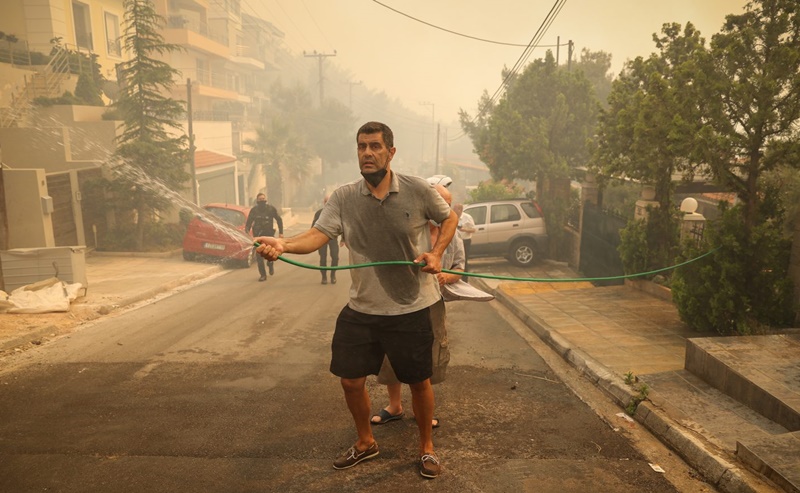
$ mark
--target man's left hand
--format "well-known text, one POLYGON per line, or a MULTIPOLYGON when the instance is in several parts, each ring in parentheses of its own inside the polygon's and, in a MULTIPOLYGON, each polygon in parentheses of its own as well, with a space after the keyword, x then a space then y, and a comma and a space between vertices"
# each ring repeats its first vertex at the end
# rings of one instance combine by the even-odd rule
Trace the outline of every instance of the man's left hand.
POLYGON ((425 262, 426 265, 422 267, 422 271, 433 274, 438 274, 441 270, 441 257, 435 254, 430 252, 426 252, 416 258, 413 262, 418 263, 425 262))

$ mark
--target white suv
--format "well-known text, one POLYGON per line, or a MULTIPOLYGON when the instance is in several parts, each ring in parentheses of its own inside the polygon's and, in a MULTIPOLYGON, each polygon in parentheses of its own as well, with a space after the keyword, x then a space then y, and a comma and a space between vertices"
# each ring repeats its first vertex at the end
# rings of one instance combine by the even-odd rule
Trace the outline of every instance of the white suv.
POLYGON ((472 236, 470 257, 497 256, 504 256, 515 265, 523 267, 531 265, 536 259, 544 256, 547 251, 548 237, 542 212, 538 204, 528 199, 509 199, 495 201, 474 203, 465 205, 463 210, 474 219, 476 231, 472 236))

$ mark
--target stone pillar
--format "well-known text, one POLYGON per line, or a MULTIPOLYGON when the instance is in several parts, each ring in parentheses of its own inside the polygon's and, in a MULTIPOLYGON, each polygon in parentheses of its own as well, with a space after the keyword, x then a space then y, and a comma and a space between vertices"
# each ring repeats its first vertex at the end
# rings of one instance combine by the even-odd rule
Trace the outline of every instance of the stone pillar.
POLYGON ((684 214, 681 224, 680 231, 680 238, 682 242, 689 240, 697 244, 702 240, 706 219, 702 214, 694 212, 697 210, 697 201, 690 196, 682 201, 680 209, 684 214))
POLYGON ((635 204, 635 208, 634 219, 647 221, 649 215, 648 208, 655 208, 659 207, 659 203, 654 200, 655 196, 655 188, 648 185, 644 185, 640 193, 640 197, 635 204))
POLYGON ((597 183, 596 176, 589 173, 587 173, 584 180, 581 184, 582 189, 581 194, 582 202, 588 202, 594 205, 599 205, 599 187, 597 183))
MULTIPOLYGON (((795 222, 795 228, 794 232, 790 258, 789 275, 794 285, 794 296, 795 306, 800 307, 800 212, 798 212, 795 222)), ((800 308, 795 313, 795 326, 800 326, 800 308)))

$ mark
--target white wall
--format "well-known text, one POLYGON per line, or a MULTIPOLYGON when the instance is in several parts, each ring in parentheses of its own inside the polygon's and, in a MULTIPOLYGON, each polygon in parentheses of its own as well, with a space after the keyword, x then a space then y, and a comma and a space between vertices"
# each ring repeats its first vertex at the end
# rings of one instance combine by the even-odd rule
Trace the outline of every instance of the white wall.
POLYGON ((44 211, 42 198, 47 196, 46 176, 43 169, 7 169, 3 170, 5 189, 5 196, 8 224, 8 249, 21 248, 56 247, 53 231, 52 216, 44 211))

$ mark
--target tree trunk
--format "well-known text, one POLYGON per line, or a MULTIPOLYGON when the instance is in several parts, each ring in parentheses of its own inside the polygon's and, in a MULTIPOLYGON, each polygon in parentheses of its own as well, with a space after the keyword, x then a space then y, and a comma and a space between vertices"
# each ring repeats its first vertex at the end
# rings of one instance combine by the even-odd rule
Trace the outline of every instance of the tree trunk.
POLYGON ((144 203, 144 199, 139 199, 136 207, 137 215, 137 221, 135 231, 135 250, 140 252, 144 250, 144 239, 145 223, 148 216, 147 211, 147 207, 144 203))
POLYGON ((799 308, 795 311, 795 326, 800 326, 800 211, 799 209, 795 219, 795 226, 791 251, 789 271, 789 275, 794 285, 794 298, 795 306, 799 308))
POLYGON ((747 234, 749 235, 753 227, 757 224, 759 207, 760 202, 759 197, 758 183, 760 159, 758 150, 751 153, 746 184, 748 197, 745 206, 745 226, 747 234))

